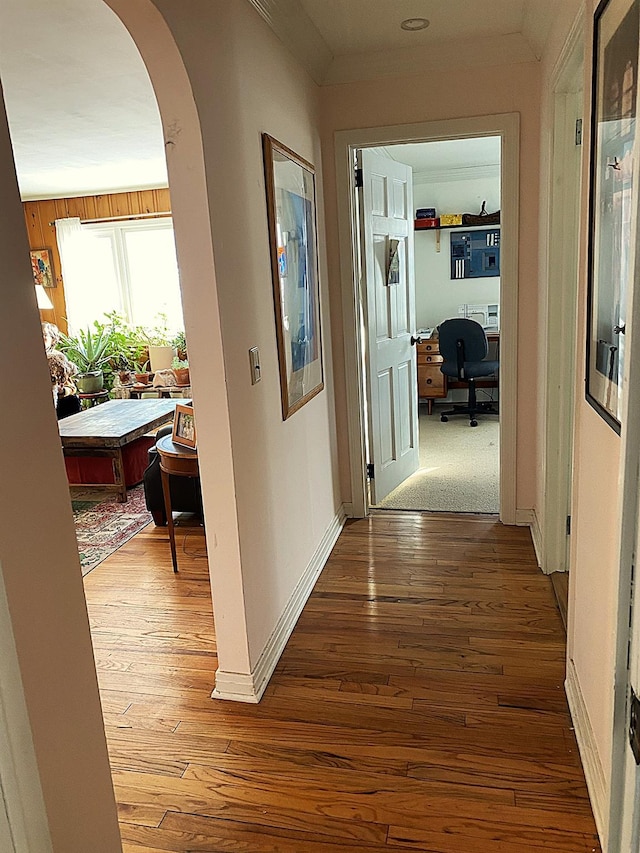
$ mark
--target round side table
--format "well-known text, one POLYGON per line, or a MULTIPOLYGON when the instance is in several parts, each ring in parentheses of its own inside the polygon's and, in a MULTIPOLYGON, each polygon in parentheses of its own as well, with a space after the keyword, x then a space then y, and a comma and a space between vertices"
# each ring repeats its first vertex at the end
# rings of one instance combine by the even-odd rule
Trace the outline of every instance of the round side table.
POLYGON ((156 446, 160 459, 160 467, 163 493, 171 550, 173 569, 174 573, 178 572, 176 547, 175 542, 175 529, 172 510, 170 486, 170 476, 199 477, 198 457, 196 450, 174 443, 170 434, 159 439, 156 446))
POLYGON ((90 408, 100 403, 105 402, 109 399, 109 390, 103 390, 95 393, 78 393, 82 408, 85 409, 90 408))

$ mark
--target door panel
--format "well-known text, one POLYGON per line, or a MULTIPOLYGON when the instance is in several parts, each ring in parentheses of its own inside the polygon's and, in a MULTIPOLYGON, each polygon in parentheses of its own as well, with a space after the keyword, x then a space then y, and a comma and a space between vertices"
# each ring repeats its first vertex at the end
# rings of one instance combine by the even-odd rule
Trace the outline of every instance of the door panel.
POLYGON ((373 281, 373 291, 376 337, 376 342, 381 342, 393 337, 392 291, 385 284, 385 271, 388 241, 384 235, 374 235, 374 262, 372 271, 373 281))
POLYGON ((385 468, 393 463, 395 456, 394 433, 394 421, 393 417, 394 411, 393 376, 391 370, 385 370, 378 374, 378 417, 380 456, 379 460, 381 467, 385 468))
POLYGON ((408 275, 406 258, 407 252, 407 240, 402 240, 398 247, 398 251, 400 262, 400 283, 395 290, 396 304, 395 316, 397 323, 396 327, 394 331, 395 336, 404 335, 409 335, 415 330, 415 310, 412 311, 412 307, 415 303, 413 299, 413 276, 408 275))
POLYGON ((399 449, 402 456, 410 452, 417 442, 413 430, 414 401, 416 394, 416 384, 412 382, 413 376, 410 361, 399 366, 397 371, 398 377, 397 411, 398 429, 400 440, 400 445, 399 449))
POLYGON ((392 180, 392 210, 391 215, 395 218, 405 220, 408 218, 407 192, 407 185, 404 181, 392 180))
POLYGON ((412 175, 410 167, 364 149, 359 154, 359 164, 363 174, 361 213, 363 292, 367 330, 366 339, 366 363, 368 400, 369 452, 374 471, 371 489, 372 502, 377 503, 418 468, 418 436, 416 356, 410 339, 415 330, 415 305, 413 271, 413 212, 412 175), (392 249, 397 251, 397 269, 389 276, 392 249))

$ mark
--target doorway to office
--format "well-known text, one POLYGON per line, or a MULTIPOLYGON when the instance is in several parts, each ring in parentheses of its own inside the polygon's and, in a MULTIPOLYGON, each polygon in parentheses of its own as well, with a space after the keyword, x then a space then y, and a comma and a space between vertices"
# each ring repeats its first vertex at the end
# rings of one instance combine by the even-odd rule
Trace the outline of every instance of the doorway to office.
POLYGON ((365 517, 370 507, 367 469, 369 450, 366 422, 369 416, 365 367, 368 354, 364 334, 362 287, 359 247, 359 226, 357 215, 355 158, 357 151, 403 143, 414 143, 494 136, 501 140, 501 257, 500 340, 501 366, 499 380, 499 394, 501 405, 499 454, 500 458, 500 520, 507 524, 528 523, 528 518, 516 510, 517 454, 517 416, 518 262, 519 175, 519 115, 512 113, 494 115, 337 132, 335 139, 343 301, 344 335, 351 497, 347 510, 354 517, 365 517))
MULTIPOLYGON (((488 136, 392 145, 358 153, 363 177, 358 199, 363 280, 364 318, 377 327, 375 336, 367 335, 368 351, 364 369, 368 395, 367 442, 370 463, 369 500, 372 506, 387 509, 487 513, 499 512, 499 466, 498 377, 500 321, 500 137, 488 136), (478 374, 471 383, 451 358, 443 364, 443 353, 447 352, 447 338, 454 334, 453 345, 462 333, 476 335, 482 362, 467 370, 478 374), (380 335, 386 332, 395 338, 407 333, 416 350, 406 349, 415 365, 399 361, 396 378, 391 375, 387 355, 382 355, 380 335), (404 427, 395 434, 385 414, 386 397, 395 397, 393 417, 404 427), (412 410, 415 406, 418 460, 411 465, 412 410), (392 464, 376 479, 376 472, 396 451, 407 460, 401 466, 392 464), (396 251, 398 270, 392 273, 398 281, 384 281, 392 250, 396 251), (388 191, 387 220, 381 214, 385 181, 397 189, 388 191), (410 178, 405 185, 396 165, 407 167, 410 178), (404 394, 405 378, 415 372, 417 381, 409 380, 409 395, 404 394), (397 224, 403 220, 406 208, 408 227, 397 234, 397 224), (384 231, 390 231, 387 245, 380 242, 384 231), (371 240, 377 244, 373 252, 365 245, 371 240), (394 466, 400 469, 395 477, 388 476, 394 466)), ((473 347, 473 337, 464 344, 473 347)))

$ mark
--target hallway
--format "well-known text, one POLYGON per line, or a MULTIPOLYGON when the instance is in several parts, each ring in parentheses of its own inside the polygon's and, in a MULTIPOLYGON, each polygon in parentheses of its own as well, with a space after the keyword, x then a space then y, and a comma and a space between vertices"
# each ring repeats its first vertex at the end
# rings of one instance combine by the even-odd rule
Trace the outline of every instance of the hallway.
MULTIPOLYGON (((125 853, 248 850, 257 853, 418 850, 439 853, 576 853, 600 851, 564 694, 564 636, 550 581, 537 570, 528 529, 503 527, 490 517, 431 515, 389 511, 348 523, 309 600, 260 706, 211 701, 215 654, 206 559, 180 554, 180 575, 172 576, 166 531, 150 526, 107 560, 85 580, 125 853)), ((196 537, 187 537, 186 552, 196 554, 201 546, 196 537)))

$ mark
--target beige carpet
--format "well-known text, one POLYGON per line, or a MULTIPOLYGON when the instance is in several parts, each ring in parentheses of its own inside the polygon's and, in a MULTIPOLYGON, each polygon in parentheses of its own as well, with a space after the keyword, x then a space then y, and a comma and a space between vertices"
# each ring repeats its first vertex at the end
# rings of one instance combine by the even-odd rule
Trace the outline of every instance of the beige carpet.
POLYGON ((497 416, 479 416, 478 427, 471 428, 466 417, 451 418, 446 424, 440 421, 438 409, 434 408, 433 416, 420 413, 420 469, 386 497, 378 506, 382 508, 455 512, 499 513, 499 424, 497 416))

